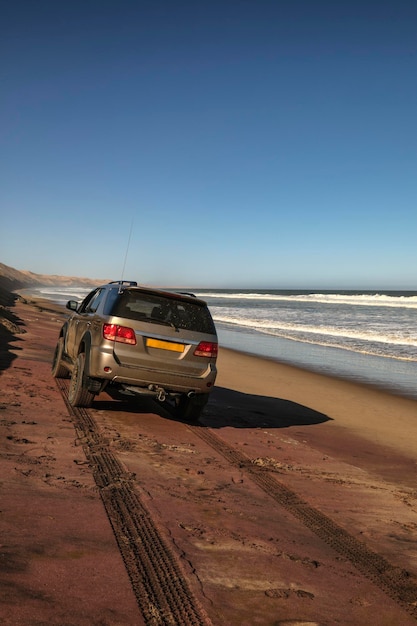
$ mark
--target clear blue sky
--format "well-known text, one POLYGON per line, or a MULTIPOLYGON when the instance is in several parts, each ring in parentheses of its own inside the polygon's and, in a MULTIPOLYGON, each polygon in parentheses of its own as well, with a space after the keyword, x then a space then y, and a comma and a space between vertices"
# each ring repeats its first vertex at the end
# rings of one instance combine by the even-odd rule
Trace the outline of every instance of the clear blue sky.
POLYGON ((132 221, 133 225, 124 278, 152 284, 222 287, 321 288, 417 288, 417 2, 400 0, 303 1, 293 0, 147 0, 15 0, 3 4, 0 28, 1 73, 0 262, 39 273, 120 279, 132 221))

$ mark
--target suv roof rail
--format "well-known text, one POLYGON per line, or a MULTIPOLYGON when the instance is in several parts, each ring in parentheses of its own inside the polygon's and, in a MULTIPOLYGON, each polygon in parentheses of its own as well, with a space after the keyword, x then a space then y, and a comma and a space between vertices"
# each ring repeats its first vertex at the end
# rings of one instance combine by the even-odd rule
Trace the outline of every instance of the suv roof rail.
POLYGON ((189 296, 195 298, 196 298, 196 295, 193 293, 189 292, 185 292, 181 291, 182 292, 177 292, 181 295, 184 295, 189 296))
POLYGON ((132 286, 136 286, 139 284, 135 281, 130 281, 121 280, 117 281, 111 281, 107 284, 116 284, 121 286, 127 284, 125 285, 132 286))

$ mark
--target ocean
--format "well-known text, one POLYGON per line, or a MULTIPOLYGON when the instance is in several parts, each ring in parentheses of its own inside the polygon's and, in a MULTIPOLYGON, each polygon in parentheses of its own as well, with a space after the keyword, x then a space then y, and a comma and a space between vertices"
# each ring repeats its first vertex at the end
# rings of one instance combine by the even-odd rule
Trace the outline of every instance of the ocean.
MULTIPOLYGON (((417 291, 336 291, 195 289, 193 293, 207 302, 216 325, 220 345, 325 374, 357 381, 408 397, 417 398, 417 291)), ((69 299, 81 299, 91 290, 83 288, 65 288, 45 287, 37 290, 37 295, 64 304, 69 299)))

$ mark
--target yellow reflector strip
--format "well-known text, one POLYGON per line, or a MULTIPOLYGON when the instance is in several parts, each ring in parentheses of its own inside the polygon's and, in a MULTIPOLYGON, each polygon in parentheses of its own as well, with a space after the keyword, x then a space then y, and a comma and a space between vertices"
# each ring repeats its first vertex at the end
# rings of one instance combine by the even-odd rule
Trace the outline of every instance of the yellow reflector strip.
POLYGON ((146 346, 149 347, 156 348, 173 351, 178 352, 184 352, 184 345, 176 343, 165 341, 149 338, 146 338, 146 346))

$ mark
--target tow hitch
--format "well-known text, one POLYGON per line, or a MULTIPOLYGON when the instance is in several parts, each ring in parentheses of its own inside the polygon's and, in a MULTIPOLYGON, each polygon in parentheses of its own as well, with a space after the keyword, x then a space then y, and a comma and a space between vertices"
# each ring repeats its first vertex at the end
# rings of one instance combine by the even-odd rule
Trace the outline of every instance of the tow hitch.
POLYGON ((154 385, 150 385, 146 388, 137 387, 128 385, 123 385, 123 390, 127 392, 139 395, 151 396, 155 398, 160 402, 164 402, 169 394, 161 387, 154 385))
POLYGON ((155 389, 156 395, 156 399, 161 402, 164 402, 166 398, 166 393, 164 389, 162 388, 157 388, 155 389))

